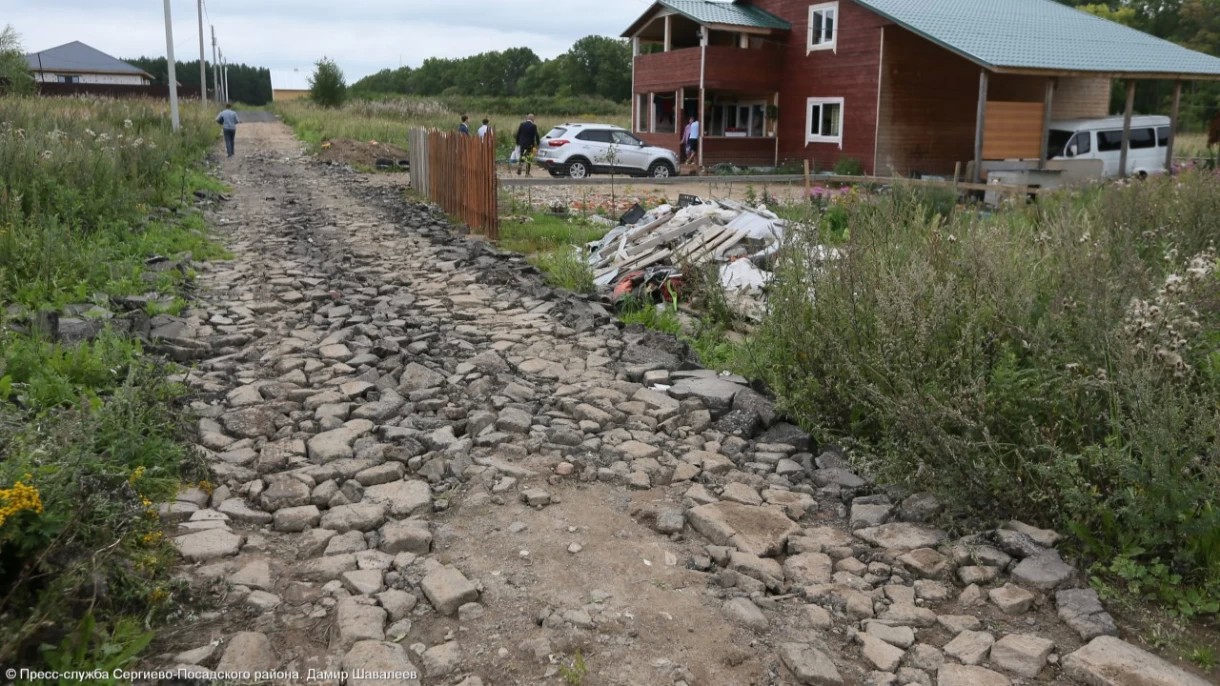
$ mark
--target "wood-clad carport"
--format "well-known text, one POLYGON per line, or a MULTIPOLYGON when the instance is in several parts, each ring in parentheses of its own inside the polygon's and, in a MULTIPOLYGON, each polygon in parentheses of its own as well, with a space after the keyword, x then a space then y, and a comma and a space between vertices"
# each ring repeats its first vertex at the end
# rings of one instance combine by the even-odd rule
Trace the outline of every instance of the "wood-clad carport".
POLYGON ((1127 85, 1119 171, 1127 172, 1136 84, 1141 81, 1168 80, 1175 83, 1166 164, 1171 171, 1182 85, 1194 80, 1220 80, 1220 60, 1049 0, 852 0, 892 22, 882 28, 882 65, 878 87, 878 132, 876 168, 905 174, 922 166, 940 174, 955 161, 971 161, 973 181, 980 181, 984 161, 1000 159, 1036 160, 1041 169, 1047 165, 1049 124, 1056 119, 1105 117, 1108 113, 1109 83, 1120 80, 1127 85), (1089 111, 1090 101, 1094 107, 1104 102, 1105 110, 1089 111))

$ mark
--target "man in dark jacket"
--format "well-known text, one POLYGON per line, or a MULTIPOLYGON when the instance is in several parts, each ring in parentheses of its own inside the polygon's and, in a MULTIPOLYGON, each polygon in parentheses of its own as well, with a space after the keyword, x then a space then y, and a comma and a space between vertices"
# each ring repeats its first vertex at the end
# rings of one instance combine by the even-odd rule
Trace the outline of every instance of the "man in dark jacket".
POLYGON ((541 137, 537 126, 534 121, 536 116, 531 113, 520 124, 515 135, 515 143, 520 149, 520 157, 518 161, 517 175, 521 175, 523 164, 527 177, 530 173, 531 165, 535 152, 541 141, 541 137))
POLYGON ((467 114, 463 114, 460 119, 460 123, 458 129, 459 133, 469 136, 470 132, 468 123, 469 117, 467 114))

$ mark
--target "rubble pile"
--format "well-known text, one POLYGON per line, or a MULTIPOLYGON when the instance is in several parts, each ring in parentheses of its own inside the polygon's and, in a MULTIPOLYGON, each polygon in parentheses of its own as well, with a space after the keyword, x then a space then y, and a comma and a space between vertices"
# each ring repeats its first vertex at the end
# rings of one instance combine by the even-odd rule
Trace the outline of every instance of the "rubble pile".
POLYGON ((595 285, 609 293, 612 303, 630 295, 653 302, 673 302, 680 292, 683 271, 718 263, 721 285, 745 314, 761 314, 761 295, 773 276, 766 268, 783 243, 788 224, 763 206, 752 208, 732 200, 705 201, 695 196, 682 195, 676 208, 666 203, 646 212, 638 205, 622 217, 617 225, 600 240, 588 244, 585 258, 593 271, 595 285))

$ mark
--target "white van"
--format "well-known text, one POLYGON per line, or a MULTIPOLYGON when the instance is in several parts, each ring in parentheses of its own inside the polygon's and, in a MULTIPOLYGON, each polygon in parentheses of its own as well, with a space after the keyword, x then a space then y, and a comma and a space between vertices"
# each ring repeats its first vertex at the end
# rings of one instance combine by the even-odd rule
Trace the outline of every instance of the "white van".
MULTIPOLYGON (((1097 159, 1104 163, 1103 177, 1119 176, 1120 157, 1124 117, 1112 117, 1101 119, 1055 121, 1049 126, 1048 158, 1053 159, 1097 159)), ((1132 120, 1127 165, 1127 175, 1142 177, 1166 172, 1166 156, 1171 120, 1166 116, 1134 116, 1132 120)))

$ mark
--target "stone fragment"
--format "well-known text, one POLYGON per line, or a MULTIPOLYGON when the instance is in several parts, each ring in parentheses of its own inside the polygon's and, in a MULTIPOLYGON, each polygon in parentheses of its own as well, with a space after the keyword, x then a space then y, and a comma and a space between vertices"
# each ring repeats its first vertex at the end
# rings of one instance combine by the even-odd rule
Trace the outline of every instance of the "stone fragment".
POLYGON ((723 610, 730 620, 738 624, 757 631, 765 631, 768 626, 768 620, 761 610, 747 598, 737 597, 724 603, 723 610))
POLYGON ((1095 590, 1091 589, 1068 589, 1057 592, 1055 596, 1059 618, 1080 635, 1081 639, 1087 641, 1102 635, 1117 636, 1118 630, 1113 618, 1105 611, 1095 590))
POLYGON ((320 521, 321 515, 319 509, 314 505, 303 506, 286 508, 276 511, 274 516, 273 527, 276 531, 287 532, 297 532, 304 531, 317 526, 320 521))
POLYGON ((386 515, 385 506, 378 503, 356 503, 354 504, 342 505, 332 508, 322 515, 320 523, 321 527, 343 533, 354 530, 359 531, 368 531, 378 528, 385 520, 386 515))
POLYGON ((453 616, 463 603, 478 601, 478 589, 461 572, 451 567, 438 567, 426 575, 420 584, 421 589, 429 601, 437 611, 446 616, 453 616))
POLYGON ((923 578, 941 578, 945 573, 948 567, 948 559, 932 548, 918 548, 899 557, 899 561, 923 578))
POLYGON ((402 645, 381 640, 364 640, 354 643, 344 656, 342 662, 342 669, 349 674, 344 686, 420 686, 422 681, 419 675, 422 673, 410 660, 406 651, 402 645))
POLYGON ((1002 587, 989 591, 989 598, 1006 614, 1014 615, 1021 614, 1029 610, 1033 605, 1035 596, 1028 591, 1011 583, 1007 583, 1002 587))
POLYGON ((799 683, 808 686, 841 686, 844 682, 839 672, 830 658, 823 650, 811 644, 795 643, 785 643, 780 646, 779 652, 782 662, 792 673, 799 683))
POLYGON ((408 517, 429 512, 432 508, 432 492, 427 482, 415 479, 407 479, 369 486, 364 490, 364 501, 385 506, 389 514, 396 517, 408 517))
POLYGON ((241 569, 229 577, 228 582, 233 585, 239 585, 262 590, 271 590, 274 584, 269 563, 265 560, 256 560, 247 564, 241 569))
POLYGON ((337 607, 335 624, 336 628, 333 641, 335 649, 346 650, 361 641, 384 641, 384 626, 386 618, 386 611, 380 607, 364 603, 355 598, 340 598, 337 607))
POLYGON ((1002 526, 1003 529, 1014 531, 1024 534, 1039 545, 1048 548, 1052 548, 1058 543, 1061 538, 1060 534, 1052 530, 1038 528, 1016 520, 1012 520, 1002 526))
POLYGON ((223 529, 210 529, 174 538, 173 543, 185 560, 194 562, 211 560, 237 554, 243 541, 242 537, 223 529))
POLYGON ((793 584, 802 586, 829 583, 833 573, 833 562, 828 555, 818 552, 811 552, 788 556, 783 563, 784 578, 793 584))
POLYGON ((904 654, 904 651, 872 635, 866 633, 856 634, 862 645, 862 656, 877 669, 886 672, 892 672, 897 669, 904 654))
POLYGON ((222 673, 252 671, 266 671, 273 670, 279 665, 269 639, 265 634, 257 632, 237 632, 229 641, 217 666, 217 671, 222 673))
POLYGON ((431 678, 446 676, 456 671, 461 664, 462 656, 460 645, 457 641, 449 641, 426 649, 422 657, 426 674, 431 678))
POLYGON ((882 548, 902 550, 912 550, 920 548, 933 548, 947 539, 947 533, 941 530, 905 522, 896 522, 857 530, 853 533, 865 541, 882 548))
POLYGON ((985 659, 995 641, 992 635, 986 632, 970 631, 964 631, 944 646, 944 653, 967 665, 977 665, 985 659))
POLYGON ((994 671, 980 667, 967 665, 945 664, 938 673, 937 686, 1011 686, 1011 681, 1003 675, 994 671))
POLYGON ((1011 572, 1012 578, 1018 582, 1046 591, 1053 590, 1067 581, 1075 574, 1075 569, 1070 565, 1064 562, 1057 551, 1052 550, 1031 556, 1022 560, 1011 572))
POLYGON ((1026 634, 1008 634, 996 642, 992 647, 990 653, 990 660, 993 665, 1022 677, 1033 678, 1040 672, 1054 648, 1054 642, 1038 636, 1026 634))
POLYGON ((798 525, 787 517, 780 509, 767 506, 751 506, 729 502, 718 502, 695 507, 687 512, 687 518, 693 528, 716 545, 727 545, 760 556, 771 556, 781 553, 789 537, 800 530, 798 525))
POLYGON ((1063 658, 1062 663, 1066 675, 1090 686, 1207 686, 1208 682, 1144 650, 1112 636, 1098 636, 1084 646, 1063 658))
POLYGON ((407 520, 395 522, 389 522, 381 530, 380 550, 393 555, 404 552, 408 552, 423 555, 430 552, 433 537, 426 522, 421 520, 407 520))

